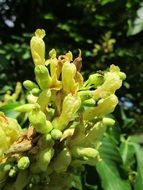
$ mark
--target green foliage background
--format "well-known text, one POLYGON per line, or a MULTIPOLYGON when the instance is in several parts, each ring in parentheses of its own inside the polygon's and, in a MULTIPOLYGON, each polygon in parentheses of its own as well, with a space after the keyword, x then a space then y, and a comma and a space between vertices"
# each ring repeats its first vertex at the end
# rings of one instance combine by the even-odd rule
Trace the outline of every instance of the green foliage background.
MULTIPOLYGON (((23 81, 26 79, 33 79, 33 69, 29 46, 30 39, 36 28, 43 28, 46 30, 47 34, 45 41, 47 45, 47 50, 54 48, 60 53, 64 53, 69 50, 73 51, 76 57, 78 53, 78 48, 82 50, 83 64, 83 72, 86 77, 88 73, 90 73, 107 68, 111 64, 118 65, 127 76, 126 82, 122 88, 118 93, 118 95, 120 102, 115 112, 115 116, 118 122, 115 130, 108 132, 109 136, 110 142, 109 149, 113 149, 110 146, 114 146, 118 151, 111 152, 110 158, 119 157, 119 153, 125 162, 123 168, 120 168, 120 173, 126 173, 127 168, 125 166, 129 165, 134 171, 134 164, 131 166, 123 156, 125 146, 130 158, 132 158, 131 150, 128 152, 131 146, 126 146, 128 143, 123 140, 123 143, 119 150, 120 140, 120 135, 124 133, 126 138, 130 135, 139 135, 137 136, 132 136, 133 142, 143 143, 140 137, 143 129, 142 123, 143 117, 143 101, 142 97, 143 79, 143 41, 142 37, 143 33, 143 1, 139 0, 126 0, 122 1, 116 0, 53 0, 34 0, 36 1, 28 0, 1 0, 0 3, 0 90, 0 95, 3 96, 7 89, 12 89, 17 81, 23 81), (114 136, 111 138, 110 133, 114 136)), ((94 185, 97 179, 100 188, 99 176, 100 176, 102 172, 99 171, 107 171, 111 173, 111 178, 116 178, 114 173, 112 173, 106 164, 103 164, 102 169, 97 166, 96 170, 92 168, 87 168, 86 180, 91 184, 86 183, 84 189, 98 189, 94 185), (96 175, 98 170, 99 175, 96 175), (97 177, 96 180, 93 176, 97 177)), ((139 147, 135 147, 134 149, 137 153, 138 164, 140 164, 139 155, 139 147)), ((108 188, 108 179, 104 178, 103 182, 108 188)), ((116 160, 113 159, 116 164, 121 163, 120 159, 116 160)), ((127 178, 126 174, 122 176, 125 180, 127 178)), ((140 190, 137 182, 135 186, 140 190)), ((83 182, 85 179, 85 174, 83 174, 83 182)), ((108 138, 108 134, 105 140, 105 142, 108 138)), ((121 183, 117 180, 119 184, 121 183)))

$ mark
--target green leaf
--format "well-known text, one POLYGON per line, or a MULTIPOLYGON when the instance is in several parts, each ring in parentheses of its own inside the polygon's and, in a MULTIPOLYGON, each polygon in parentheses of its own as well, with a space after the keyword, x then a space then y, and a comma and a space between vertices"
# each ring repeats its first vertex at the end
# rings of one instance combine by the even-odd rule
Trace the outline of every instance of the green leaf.
POLYGON ((139 133, 141 134, 135 134, 130 136, 130 141, 136 143, 143 144, 143 133, 139 133))
POLYGON ((0 111, 4 113, 9 117, 13 118, 17 118, 19 114, 18 112, 14 111, 14 108, 19 107, 17 106, 22 105, 18 102, 14 102, 16 103, 10 103, 0 107, 0 111))
POLYGON ((123 180, 119 175, 117 171, 116 174, 112 169, 109 164, 108 164, 104 161, 96 163, 96 168, 99 175, 101 179, 103 189, 106 190, 131 190, 131 187, 128 181, 127 180, 123 180))
POLYGON ((135 151, 133 147, 128 141, 129 140, 125 140, 125 141, 121 143, 120 148, 120 152, 123 162, 124 166, 127 167, 131 167, 131 166, 135 160, 134 157, 135 151))
POLYGON ((137 161, 137 175, 134 188, 136 190, 142 190, 143 188, 143 148, 142 148, 137 144, 133 144, 133 145, 135 149, 137 161))
POLYGON ((48 14, 43 14, 42 17, 46 20, 54 20, 55 18, 53 14, 51 13, 46 13, 48 14))
POLYGON ((100 0, 101 5, 103 6, 109 3, 111 3, 115 1, 116 0, 100 0))
POLYGON ((128 36, 135 35, 142 31, 143 29, 143 2, 142 4, 141 2, 140 7, 137 11, 136 15, 137 15, 135 19, 132 21, 133 20, 128 20, 128 29, 127 34, 128 36))
POLYGON ((0 111, 5 112, 12 110, 17 107, 21 105, 20 103, 16 102, 14 103, 9 103, 5 105, 1 106, 0 107, 0 111))
POLYGON ((110 134, 109 136, 104 137, 104 139, 103 139, 101 148, 99 149, 101 157, 104 161, 109 162, 113 162, 113 163, 115 162, 120 164, 122 162, 120 154, 118 148, 117 150, 117 146, 116 143, 110 138, 110 134))

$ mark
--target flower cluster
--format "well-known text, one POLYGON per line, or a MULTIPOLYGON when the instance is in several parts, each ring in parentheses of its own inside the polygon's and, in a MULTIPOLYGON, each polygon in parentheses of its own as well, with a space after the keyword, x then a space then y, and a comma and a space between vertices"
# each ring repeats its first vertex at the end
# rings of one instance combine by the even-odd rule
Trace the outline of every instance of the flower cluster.
MULTIPOLYGON (((115 94, 116 90, 120 88, 126 76, 117 66, 111 65, 109 70, 102 72, 100 71, 95 74, 90 75, 88 79, 85 82, 80 72, 82 63, 81 53, 79 49, 79 54, 77 58, 73 59, 73 55, 70 51, 64 55, 57 56, 56 50, 52 49, 49 53, 49 58, 45 60, 45 44, 43 40, 46 32, 42 29, 37 29, 30 43, 32 56, 35 66, 34 70, 35 74, 35 81, 26 80, 23 84, 28 92, 27 99, 27 103, 16 108, 15 111, 28 114, 29 125, 27 130, 22 132, 19 138, 18 137, 20 129, 19 130, 18 124, 15 123, 12 128, 8 127, 9 131, 3 138, 0 148, 1 157, 8 156, 5 160, 3 159, 2 169, 5 175, 1 176, 1 181, 6 178, 6 174, 11 177, 16 176, 15 181, 8 186, 5 186, 5 189, 9 187, 15 189, 18 184, 19 190, 26 188, 40 188, 42 184, 51 189, 70 189, 71 185, 69 182, 77 168, 82 168, 85 164, 94 165, 98 161, 103 161, 99 154, 100 142, 108 126, 114 125, 115 121, 108 115, 113 112, 118 102, 118 99, 115 94), (11 160, 8 155, 13 155, 11 160)), ((5 130, 2 122, 0 130, 7 131, 5 130)))

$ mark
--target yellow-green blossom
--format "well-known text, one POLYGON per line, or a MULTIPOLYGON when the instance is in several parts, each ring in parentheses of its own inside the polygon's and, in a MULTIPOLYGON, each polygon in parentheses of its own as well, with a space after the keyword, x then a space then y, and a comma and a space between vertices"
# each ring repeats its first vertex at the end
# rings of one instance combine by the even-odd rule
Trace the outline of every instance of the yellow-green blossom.
POLYGON ((71 63, 68 61, 67 61, 63 64, 62 71, 62 82, 63 90, 67 93, 72 93, 72 94, 76 93, 77 89, 78 91, 78 86, 79 86, 77 82, 76 82, 74 78, 76 74, 77 70, 76 71, 76 66, 72 63, 71 63))
POLYGON ((81 101, 79 97, 78 96, 74 96, 70 94, 68 94, 64 99, 62 107, 61 115, 57 118, 54 119, 53 124, 54 128, 56 128, 60 130, 63 130, 73 118, 76 113, 78 110, 81 104, 81 101))
POLYGON ((43 38, 45 35, 45 31, 42 29, 37 29, 35 33, 35 36, 33 36, 30 42, 30 45, 32 57, 34 62, 35 66, 38 65, 44 65, 45 63, 45 44, 43 40, 43 38))

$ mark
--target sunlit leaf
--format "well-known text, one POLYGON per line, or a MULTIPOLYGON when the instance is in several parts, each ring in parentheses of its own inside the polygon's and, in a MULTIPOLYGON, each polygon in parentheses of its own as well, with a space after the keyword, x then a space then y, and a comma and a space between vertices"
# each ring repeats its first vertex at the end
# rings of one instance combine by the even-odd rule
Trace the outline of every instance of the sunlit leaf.
POLYGON ((97 163, 96 166, 97 171, 101 179, 102 186, 104 190, 131 190, 131 187, 128 181, 127 180, 123 180, 118 173, 118 172, 115 173, 112 169, 110 165, 109 165, 104 161, 100 162, 102 163, 97 163))
POLYGON ((133 145, 135 149, 137 161, 137 175, 134 188, 136 189, 134 190, 142 190, 143 188, 143 148, 142 148, 137 144, 133 144, 133 145))

